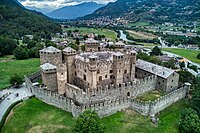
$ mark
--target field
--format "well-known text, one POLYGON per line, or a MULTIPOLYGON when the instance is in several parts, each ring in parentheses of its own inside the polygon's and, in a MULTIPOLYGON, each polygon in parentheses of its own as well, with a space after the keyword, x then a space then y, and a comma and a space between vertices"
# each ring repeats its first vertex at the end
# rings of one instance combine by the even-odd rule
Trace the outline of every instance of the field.
POLYGON ((108 38, 111 38, 114 42, 116 38, 117 40, 117 33, 114 31, 108 29, 94 28, 68 28, 64 30, 68 31, 69 30, 74 31, 75 30, 79 30, 79 33, 82 34, 86 34, 95 33, 100 35, 104 35, 108 38))
POLYGON ((143 26, 141 27, 145 26, 149 26, 151 24, 148 22, 138 22, 134 23, 131 23, 127 25, 133 27, 138 26, 143 26))
POLYGON ((138 101, 139 100, 145 101, 154 100, 164 95, 164 94, 158 91, 153 91, 149 92, 137 97, 138 101))
MULTIPOLYGON (((60 133, 65 132, 70 133, 75 121, 71 114, 61 110, 57 108, 46 104, 34 98, 26 101, 14 108, 9 115, 3 128, 3 133, 22 132, 60 132, 60 133)), ((108 117, 101 119, 101 122, 106 125, 106 133, 162 133, 178 133, 178 129, 177 127, 178 121, 180 117, 180 111, 186 107, 185 101, 183 100, 174 104, 165 110, 160 113, 160 117, 159 126, 157 127, 151 123, 148 117, 145 117, 131 110, 122 111, 108 117)))
MULTIPOLYGON (((19 74, 20 76, 24 76, 24 75, 32 73, 38 70, 39 70, 39 59, 30 59, 28 60, 20 60, 5 62, 0 62, 0 89, 2 89, 6 87, 10 86, 9 80, 11 76, 15 74, 19 74)), ((1 61, 1 57, 0 59, 1 61)))
POLYGON ((197 58, 197 54, 200 53, 200 51, 192 50, 184 49, 170 48, 164 48, 161 50, 173 53, 186 58, 192 61, 193 62, 200 64, 200 60, 198 59, 197 58))
POLYGON ((131 30, 127 30, 128 33, 129 31, 129 33, 133 38, 138 39, 146 39, 151 40, 155 38, 156 38, 156 36, 150 33, 140 32, 133 31, 131 30))

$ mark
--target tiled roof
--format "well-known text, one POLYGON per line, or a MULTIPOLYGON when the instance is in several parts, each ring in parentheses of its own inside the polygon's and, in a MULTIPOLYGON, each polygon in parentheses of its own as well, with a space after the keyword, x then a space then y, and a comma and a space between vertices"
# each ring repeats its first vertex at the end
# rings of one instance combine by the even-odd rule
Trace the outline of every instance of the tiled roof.
POLYGON ((67 47, 62 51, 67 52, 76 52, 76 50, 74 50, 74 49, 70 47, 67 47))
POLYGON ((163 67, 159 65, 154 64, 143 60, 138 59, 136 62, 136 67, 151 73, 156 75, 158 76, 166 79, 167 78, 176 71, 173 70, 165 67, 163 67))
POLYGON ((50 47, 45 48, 39 51, 44 52, 60 52, 62 51, 52 46, 48 46, 50 47))
POLYGON ((43 70, 47 70, 54 69, 58 68, 56 66, 49 63, 46 63, 40 66, 42 69, 43 70))

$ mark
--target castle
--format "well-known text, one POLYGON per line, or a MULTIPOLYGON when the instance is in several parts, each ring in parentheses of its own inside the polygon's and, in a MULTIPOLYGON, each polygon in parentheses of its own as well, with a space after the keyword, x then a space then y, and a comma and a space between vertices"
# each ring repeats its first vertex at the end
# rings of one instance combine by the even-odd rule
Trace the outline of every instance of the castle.
POLYGON ((131 108, 139 112, 144 115, 153 115, 167 107, 173 103, 185 97, 188 93, 190 85, 188 84, 180 87, 178 86, 179 76, 174 70, 167 68, 142 60, 136 58, 137 52, 133 50, 128 50, 120 43, 119 43, 116 51, 106 51, 101 48, 97 41, 91 40, 86 41, 86 52, 77 51, 70 47, 65 48, 63 51, 51 46, 40 50, 41 73, 33 75, 26 78, 27 88, 38 98, 50 104, 54 105, 72 113, 75 117, 88 108, 96 110, 101 117, 109 115, 126 108, 131 108), (149 101, 148 103, 136 100, 137 96, 154 90, 158 90, 162 92, 166 95, 155 101, 149 101), (32 83, 37 75, 41 75, 43 86, 38 88, 33 87, 32 83))

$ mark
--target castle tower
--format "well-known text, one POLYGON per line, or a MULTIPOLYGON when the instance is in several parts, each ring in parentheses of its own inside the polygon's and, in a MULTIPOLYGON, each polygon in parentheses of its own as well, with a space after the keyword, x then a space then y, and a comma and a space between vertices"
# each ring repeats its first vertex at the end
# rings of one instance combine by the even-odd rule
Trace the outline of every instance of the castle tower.
POLYGON ((113 55, 113 80, 115 85, 117 86, 121 86, 123 83, 124 69, 124 54, 123 54, 119 52, 115 53, 113 55))
POLYGON ((64 58, 64 62, 66 62, 67 76, 67 83, 73 83, 75 72, 75 70, 74 65, 75 67, 74 63, 74 60, 77 53, 76 54, 76 50, 72 49, 74 48, 68 47, 64 49, 63 52, 64 58))
POLYGON ((42 75, 42 79, 43 83, 47 88, 47 90, 53 91, 57 91, 58 86, 57 83, 57 68, 56 66, 49 63, 46 63, 40 66, 41 67, 42 75))
POLYGON ((137 52, 133 50, 131 51, 130 52, 130 74, 131 80, 132 82, 135 78, 135 68, 136 60, 136 56, 137 52))
POLYGON ((97 59, 98 57, 94 55, 90 55, 92 56, 89 56, 89 70, 91 74, 90 78, 91 76, 91 78, 90 81, 91 79, 90 84, 90 88, 97 88, 97 59))
POLYGON ((67 91, 65 89, 65 85, 67 82, 67 67, 66 63, 61 63, 63 64, 59 64, 57 67, 57 77, 58 81, 57 79, 58 83, 58 90, 59 94, 63 94, 67 91))
POLYGON ((45 48, 39 51, 40 53, 40 61, 41 65, 46 64, 44 63, 49 63, 57 66, 58 64, 62 63, 62 51, 52 46, 45 48))

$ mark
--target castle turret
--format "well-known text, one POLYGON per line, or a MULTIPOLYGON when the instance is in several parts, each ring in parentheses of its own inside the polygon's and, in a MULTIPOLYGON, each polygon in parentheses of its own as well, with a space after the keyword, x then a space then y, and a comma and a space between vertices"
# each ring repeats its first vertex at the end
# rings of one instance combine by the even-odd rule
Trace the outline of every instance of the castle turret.
POLYGON ((91 88, 96 88, 97 86, 97 59, 98 57, 94 55, 90 55, 92 56, 89 56, 89 70, 91 74, 90 78, 91 76, 91 88))
POLYGON ((130 52, 130 74, 131 80, 132 82, 135 78, 135 68, 136 60, 136 56, 137 52, 133 50, 131 51, 130 52))
POLYGON ((66 62, 67 76, 67 82, 69 83, 73 83, 75 73, 74 62, 75 57, 77 53, 76 50, 72 49, 74 48, 68 47, 64 49, 63 52, 64 58, 64 62, 66 62))
POLYGON ((39 51, 40 53, 40 61, 41 65, 46 64, 44 63, 49 63, 57 66, 58 64, 62 63, 62 51, 52 46, 45 48, 39 51))
POLYGON ((57 83, 57 68, 56 66, 49 63, 46 63, 40 66, 42 71, 42 79, 43 83, 47 88, 49 90, 53 91, 57 91, 58 86, 57 83))
POLYGON ((58 86, 58 91, 60 94, 64 94, 66 92, 65 85, 67 82, 67 68, 66 63, 62 63, 63 64, 59 64, 57 67, 57 72, 58 86))
POLYGON ((124 67, 124 54, 123 54, 119 52, 115 53, 113 55, 113 80, 115 85, 117 86, 121 86, 123 82, 124 67))

